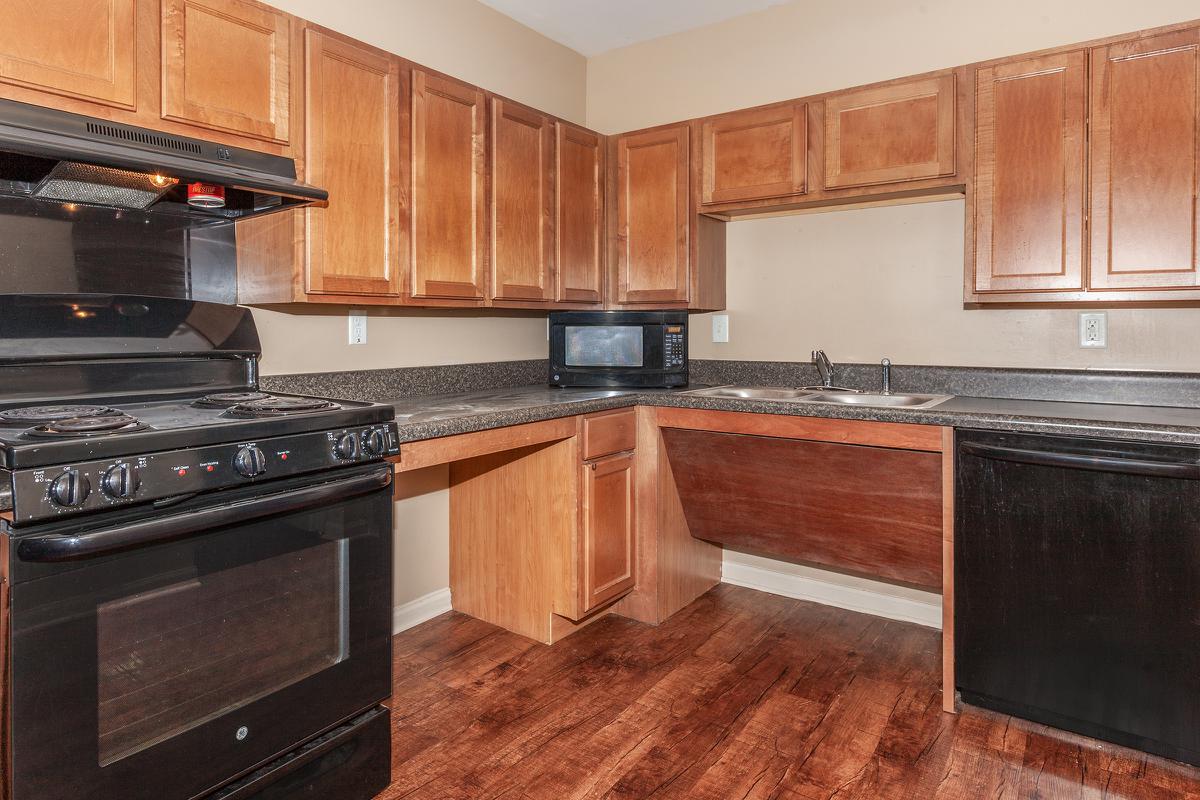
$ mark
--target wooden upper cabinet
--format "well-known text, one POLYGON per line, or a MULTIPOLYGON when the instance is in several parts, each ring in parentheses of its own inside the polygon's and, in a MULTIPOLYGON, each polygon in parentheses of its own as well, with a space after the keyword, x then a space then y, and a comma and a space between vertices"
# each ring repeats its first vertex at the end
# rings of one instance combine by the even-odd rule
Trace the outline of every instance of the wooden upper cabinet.
POLYGON ((237 0, 162 0, 162 118, 286 144, 289 140, 290 116, 290 18, 281 12, 237 0))
POLYGON ((979 292, 1011 291, 1082 290, 1085 244, 1084 226, 1087 68, 1084 50, 997 64, 980 69, 976 76, 976 135, 974 221, 975 250, 974 289, 979 292))
POLYGON ((616 142, 616 186, 615 299, 618 304, 658 303, 685 304, 689 298, 689 127, 684 124, 619 136, 616 142))
POLYGON ((306 179, 329 192, 329 208, 307 209, 307 292, 323 294, 399 295, 401 288, 398 220, 400 71, 398 61, 387 55, 311 29, 306 31, 307 71, 306 135, 306 179))
POLYGON ((941 76, 896 82, 844 92, 827 97, 824 102, 825 188, 832 189, 935 178, 955 174, 955 74, 949 73, 941 76))
POLYGON ((633 588, 636 581, 636 551, 634 454, 627 453, 584 464, 582 547, 581 615, 633 588))
POLYGON ((415 68, 412 73, 411 131, 412 185, 409 210, 412 252, 410 287, 411 297, 482 302, 485 296, 485 266, 487 233, 485 199, 485 93, 479 88, 415 68))
POLYGON ((136 0, 6 0, 0 27, 0 82, 128 110, 136 109, 136 0))
POLYGON ((556 123, 555 215, 557 286, 555 299, 560 302, 599 303, 603 301, 603 285, 605 144, 601 135, 560 121, 556 123))
POLYGON ((795 103, 768 108, 735 112, 707 119, 702 123, 702 204, 710 204, 791 196, 805 193, 807 172, 807 103, 795 103))
POLYGON ((1190 29, 1113 44, 1092 50, 1090 167, 1091 227, 1090 288, 1101 290, 1194 287, 1200 284, 1197 255, 1200 237, 1197 197, 1200 190, 1200 119, 1196 102, 1200 85, 1200 29, 1190 29))
POLYGON ((553 300, 553 199, 554 135, 552 118, 497 97, 491 101, 491 174, 490 231, 492 282, 492 299, 499 301, 539 302, 553 300))

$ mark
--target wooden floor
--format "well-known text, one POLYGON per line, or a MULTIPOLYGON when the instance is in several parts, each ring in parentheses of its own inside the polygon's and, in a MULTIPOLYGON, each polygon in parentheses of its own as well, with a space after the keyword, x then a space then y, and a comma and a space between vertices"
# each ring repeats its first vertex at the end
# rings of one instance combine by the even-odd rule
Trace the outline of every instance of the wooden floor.
POLYGON ((1200 770, 971 708, 956 716, 940 712, 938 632, 922 628, 722 584, 658 628, 611 616, 550 648, 459 614, 449 613, 395 638, 394 783, 380 798, 563 800, 570 798, 778 798, 785 800, 873 798, 1107 798, 1200 799, 1200 770))

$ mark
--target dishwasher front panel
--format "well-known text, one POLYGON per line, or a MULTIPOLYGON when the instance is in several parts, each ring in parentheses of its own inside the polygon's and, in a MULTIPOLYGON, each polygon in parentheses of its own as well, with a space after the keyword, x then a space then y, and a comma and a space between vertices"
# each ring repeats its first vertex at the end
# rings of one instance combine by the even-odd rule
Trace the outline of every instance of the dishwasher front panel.
POLYGON ((1200 449, 1170 445, 983 431, 958 431, 956 456, 955 623, 956 683, 965 702, 1200 765, 1200 449))

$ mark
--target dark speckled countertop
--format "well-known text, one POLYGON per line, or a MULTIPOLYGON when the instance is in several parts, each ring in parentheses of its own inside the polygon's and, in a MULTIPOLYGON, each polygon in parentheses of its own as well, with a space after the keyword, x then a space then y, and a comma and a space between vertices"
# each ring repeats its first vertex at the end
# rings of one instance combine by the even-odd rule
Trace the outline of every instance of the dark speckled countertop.
MULTIPOLYGON (((641 404, 702 409, 925 424, 1193 444, 1200 442, 1200 373, 893 366, 893 386, 896 391, 952 395, 952 399, 926 410, 702 397, 685 393, 704 385, 795 386, 816 383, 815 370, 807 363, 692 360, 692 386, 683 391, 553 389, 543 384, 548 362, 533 361, 263 377, 265 390, 384 402, 395 405, 402 441, 414 441, 641 404)), ((859 389, 877 390, 879 365, 838 364, 837 382, 859 389)))
POLYGON ((1020 399, 955 397, 929 409, 907 409, 704 397, 676 391, 628 391, 565 389, 531 386, 433 396, 404 397, 388 401, 395 406, 402 441, 413 441, 630 406, 643 405, 951 426, 1195 444, 1200 444, 1200 409, 1020 399))

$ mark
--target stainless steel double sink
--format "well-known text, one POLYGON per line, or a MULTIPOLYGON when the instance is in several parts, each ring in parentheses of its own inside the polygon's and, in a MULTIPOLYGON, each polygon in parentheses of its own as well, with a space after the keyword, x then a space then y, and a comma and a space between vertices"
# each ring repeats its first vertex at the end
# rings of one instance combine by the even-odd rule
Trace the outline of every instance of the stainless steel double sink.
POLYGON ((843 389, 830 389, 823 387, 803 387, 799 388, 744 386, 728 385, 688 391, 683 394, 707 397, 807 403, 826 403, 840 405, 875 407, 897 407, 919 409, 930 408, 950 399, 949 395, 891 393, 891 394, 872 393, 843 389))

